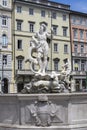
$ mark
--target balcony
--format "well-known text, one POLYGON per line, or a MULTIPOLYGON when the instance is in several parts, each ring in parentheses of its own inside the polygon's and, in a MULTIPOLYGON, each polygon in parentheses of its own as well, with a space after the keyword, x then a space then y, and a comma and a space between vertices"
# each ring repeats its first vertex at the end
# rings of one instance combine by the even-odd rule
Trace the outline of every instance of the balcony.
POLYGON ((79 76, 77 75, 82 76, 86 76, 86 72, 84 71, 72 71, 72 74, 70 75, 76 75, 79 76))
POLYGON ((85 57, 86 58, 87 57, 87 53, 78 53, 80 52, 74 53, 73 51, 72 56, 81 57, 85 57))
MULTIPOLYGON (((16 70, 16 75, 20 76, 22 75, 26 76, 33 75, 35 74, 30 70, 16 70)), ((54 71, 55 70, 50 71, 52 70, 47 70, 47 73, 50 74, 53 72, 54 72, 54 71)), ((55 72, 57 73, 58 75, 61 71, 56 72, 56 70, 55 72)), ((36 71, 37 71, 37 70, 36 69, 36 71)))
POLYGON ((30 70, 16 70, 16 75, 24 75, 28 76, 29 75, 33 75, 34 73, 30 70))

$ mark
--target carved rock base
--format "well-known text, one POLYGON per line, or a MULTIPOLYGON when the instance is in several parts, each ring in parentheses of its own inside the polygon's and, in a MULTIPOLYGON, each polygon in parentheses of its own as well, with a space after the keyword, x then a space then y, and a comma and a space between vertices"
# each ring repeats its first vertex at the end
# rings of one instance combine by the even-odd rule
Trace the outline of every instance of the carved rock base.
POLYGON ((22 94, 16 95, 12 94, 6 95, 0 95, 0 130, 87 130, 87 93, 70 93, 66 94, 33 94, 25 94, 27 95, 22 94))
POLYGON ((18 125, 14 126, 10 125, 12 126, 6 125, 1 125, 0 123, 0 130, 82 130, 87 130, 86 127, 87 129, 87 124, 85 127, 85 124, 83 129, 83 125, 80 124, 79 127, 79 129, 78 128, 76 124, 72 129, 72 126, 62 126, 48 127, 50 128, 46 127, 42 128, 44 127, 37 127, 25 126, 21 125, 21 126, 18 125))

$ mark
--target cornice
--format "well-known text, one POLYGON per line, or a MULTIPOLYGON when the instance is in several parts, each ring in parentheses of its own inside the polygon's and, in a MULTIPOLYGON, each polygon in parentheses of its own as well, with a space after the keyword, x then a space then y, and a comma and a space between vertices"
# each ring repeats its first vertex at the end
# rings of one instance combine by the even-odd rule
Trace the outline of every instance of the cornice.
POLYGON ((87 17, 87 13, 80 12, 72 10, 70 12, 71 15, 77 15, 78 17, 78 15, 87 17))
POLYGON ((59 6, 61 6, 61 7, 58 7, 58 5, 56 6, 55 6, 49 3, 52 3, 59 4, 59 3, 48 1, 48 5, 47 3, 43 3, 42 1, 42 3, 40 2, 38 3, 34 1, 33 3, 33 1, 23 0, 14 0, 14 3, 19 3, 28 4, 26 5, 30 4, 34 6, 42 7, 47 8, 51 9, 50 10, 54 9, 52 10, 63 11, 69 13, 70 13, 70 6, 68 5, 60 4, 59 6), (63 9, 62 6, 66 6, 68 9, 64 8, 63 9))
POLYGON ((3 7, 1 4, 0 6, 0 10, 5 11, 11 12, 13 10, 7 7, 3 7))

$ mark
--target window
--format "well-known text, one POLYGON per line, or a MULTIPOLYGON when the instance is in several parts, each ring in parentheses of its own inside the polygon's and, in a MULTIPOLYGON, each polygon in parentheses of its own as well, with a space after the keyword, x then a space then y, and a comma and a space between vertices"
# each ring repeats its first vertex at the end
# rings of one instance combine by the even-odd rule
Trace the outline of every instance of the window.
POLYGON ((56 12, 52 12, 52 18, 55 19, 56 19, 56 12))
POLYGON ((82 26, 83 20, 83 18, 80 17, 80 23, 82 26))
POLYGON ((21 13, 22 11, 22 10, 21 6, 17 6, 17 13, 21 13))
POLYGON ((3 6, 7 6, 7 0, 2 0, 2 4, 3 6))
POLYGON ((56 43, 54 43, 54 52, 58 52, 58 44, 56 43))
POLYGON ((86 25, 86 20, 87 19, 83 18, 83 25, 86 25))
POLYGON ((76 23, 76 17, 73 16, 72 19, 72 21, 75 25, 76 23))
POLYGON ((81 24, 80 23, 80 18, 81 17, 77 16, 77 25, 81 24))
POLYGON ((78 46, 75 42, 74 47, 74 52, 77 53, 78 51, 78 46))
POLYGON ((68 53, 68 45, 65 44, 64 47, 64 53, 68 53))
POLYGON ((22 49, 22 40, 18 40, 17 43, 17 49, 22 49))
POLYGON ((85 61, 81 61, 81 71, 85 71, 85 61))
POLYGON ((18 59, 18 70, 22 70, 23 59, 18 59))
POLYGON ((67 36, 67 27, 63 27, 63 36, 67 36))
POLYGON ((21 31, 22 29, 22 21, 21 20, 17 20, 17 30, 21 31))
POLYGON ((74 70, 77 71, 79 70, 79 60, 77 58, 74 62, 74 70))
POLYGON ((63 17, 63 21, 66 21, 66 15, 64 13, 63 17))
POLYGON ((86 20, 86 25, 85 25, 87 28, 87 17, 86 20))
POLYGON ((73 38, 76 39, 78 38, 78 30, 77 29, 73 29, 73 38))
POLYGON ((2 46, 7 46, 8 44, 8 39, 5 33, 4 35, 3 33, 2 38, 2 46))
POLYGON ((34 15, 34 10, 31 8, 29 8, 29 15, 34 15))
POLYGON ((54 71, 58 71, 58 59, 55 59, 54 62, 54 71))
POLYGON ((45 17, 45 11, 43 10, 41 10, 41 16, 44 17, 45 17))
POLYGON ((7 65, 7 55, 3 55, 3 65, 7 65))
POLYGON ((57 35, 57 30, 58 26, 54 25, 52 26, 53 28, 54 35, 57 35))
POLYGON ((82 30, 80 30, 80 40, 83 40, 84 38, 84 31, 82 30))
POLYGON ((87 30, 86 32, 86 42, 87 40, 87 30))
POLYGON ((3 26, 7 26, 7 17, 6 16, 2 16, 2 24, 3 26))
POLYGON ((81 43, 81 53, 84 53, 84 45, 85 44, 81 43))
POLYGON ((33 22, 29 22, 29 30, 30 32, 34 32, 34 23, 33 22))

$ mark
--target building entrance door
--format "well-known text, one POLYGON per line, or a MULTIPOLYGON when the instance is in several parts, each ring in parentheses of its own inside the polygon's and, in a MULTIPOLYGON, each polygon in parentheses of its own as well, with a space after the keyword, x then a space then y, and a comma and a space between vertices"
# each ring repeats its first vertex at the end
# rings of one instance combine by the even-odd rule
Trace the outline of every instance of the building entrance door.
POLYGON ((2 89, 3 93, 8 93, 8 80, 9 79, 5 78, 2 80, 2 89))

